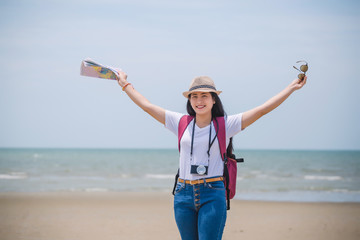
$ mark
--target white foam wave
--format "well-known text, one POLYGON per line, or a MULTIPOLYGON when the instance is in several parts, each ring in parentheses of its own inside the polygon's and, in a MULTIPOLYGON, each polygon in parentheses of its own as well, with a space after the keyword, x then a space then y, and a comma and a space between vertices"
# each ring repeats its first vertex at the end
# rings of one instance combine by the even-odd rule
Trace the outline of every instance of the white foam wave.
POLYGON ((145 176, 146 178, 157 179, 174 179, 175 176, 174 175, 158 174, 146 174, 145 176))
POLYGON ((305 178, 303 179, 308 180, 319 180, 334 181, 342 180, 343 178, 340 176, 317 176, 311 175, 307 175, 303 177, 305 178))
POLYGON ((34 153, 33 156, 34 159, 40 158, 42 155, 37 153, 34 153))
POLYGON ((108 192, 109 190, 105 188, 88 188, 84 190, 87 192, 108 192))
POLYGON ((23 179, 27 178, 27 174, 23 172, 12 172, 9 174, 0 174, 0 179, 14 180, 15 179, 23 179))
MULTIPOLYGON (((347 189, 334 189, 331 191, 336 192, 342 193, 346 193, 353 192, 347 189)), ((352 191, 355 192, 357 191, 352 191)))

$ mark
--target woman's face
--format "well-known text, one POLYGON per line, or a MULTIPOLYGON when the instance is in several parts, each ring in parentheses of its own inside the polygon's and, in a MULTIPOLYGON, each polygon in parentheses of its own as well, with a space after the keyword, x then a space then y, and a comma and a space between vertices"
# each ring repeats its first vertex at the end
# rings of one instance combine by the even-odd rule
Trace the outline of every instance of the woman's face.
POLYGON ((207 92, 195 92, 191 94, 190 99, 190 103, 196 114, 199 115, 210 114, 211 116, 211 111, 213 106, 215 103, 215 101, 212 96, 211 93, 207 92))

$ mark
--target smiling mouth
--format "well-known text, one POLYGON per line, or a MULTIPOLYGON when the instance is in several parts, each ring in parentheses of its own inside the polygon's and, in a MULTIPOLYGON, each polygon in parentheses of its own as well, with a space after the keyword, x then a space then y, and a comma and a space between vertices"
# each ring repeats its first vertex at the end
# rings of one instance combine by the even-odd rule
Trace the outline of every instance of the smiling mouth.
POLYGON ((205 108, 205 105, 200 105, 196 106, 197 109, 201 109, 205 108))

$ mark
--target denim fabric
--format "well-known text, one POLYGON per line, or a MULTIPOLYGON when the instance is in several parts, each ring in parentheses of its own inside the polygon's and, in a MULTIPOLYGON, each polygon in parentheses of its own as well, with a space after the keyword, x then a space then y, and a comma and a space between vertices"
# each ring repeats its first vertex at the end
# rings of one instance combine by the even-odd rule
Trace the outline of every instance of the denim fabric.
POLYGON ((226 201, 224 184, 221 180, 216 182, 197 184, 193 185, 182 183, 177 183, 174 200, 174 206, 175 218, 182 240, 221 240, 226 220, 226 201))

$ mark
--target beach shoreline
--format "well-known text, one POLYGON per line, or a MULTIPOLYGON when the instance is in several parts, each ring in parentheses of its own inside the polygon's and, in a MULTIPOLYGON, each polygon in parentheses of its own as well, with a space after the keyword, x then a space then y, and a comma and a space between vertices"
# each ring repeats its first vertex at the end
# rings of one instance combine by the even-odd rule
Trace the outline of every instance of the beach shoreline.
MULTIPOLYGON (((170 193, 155 192, 48 192, 46 193, 0 193, 0 235, 2 240, 13 239, 70 239, 180 239, 173 213, 173 197, 170 193)), ((360 203, 331 203, 317 202, 313 203, 289 202, 272 202, 232 200, 224 232, 223 239, 278 239, 315 239, 319 240, 345 239, 350 240, 360 239, 360 203)))

